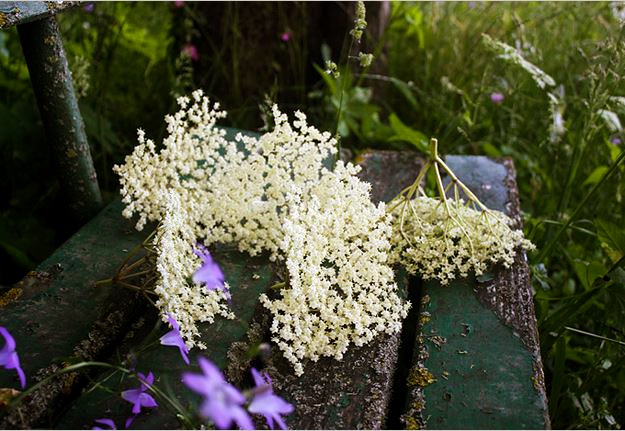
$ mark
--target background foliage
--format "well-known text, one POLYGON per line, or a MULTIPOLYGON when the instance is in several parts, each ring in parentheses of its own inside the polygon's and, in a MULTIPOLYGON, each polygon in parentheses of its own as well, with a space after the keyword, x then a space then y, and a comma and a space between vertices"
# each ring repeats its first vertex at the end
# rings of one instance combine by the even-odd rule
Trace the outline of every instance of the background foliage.
MULTIPOLYGON (((377 25, 386 12, 382 4, 371 5, 367 14, 372 34, 363 44, 377 56, 373 67, 362 70, 346 51, 351 5, 336 3, 330 7, 296 3, 272 3, 251 7, 233 2, 214 6, 188 3, 119 3, 98 3, 63 13, 59 19, 101 187, 109 201, 118 189, 110 168, 132 150, 138 125, 157 141, 164 134, 162 117, 174 108, 175 97, 199 86, 229 110, 231 126, 260 130, 267 100, 275 100, 288 110, 302 108, 318 126, 340 133, 343 145, 357 153, 367 147, 423 150, 429 136, 438 137, 442 152, 512 157, 515 161, 527 235, 538 245, 536 253, 529 255, 554 428, 614 428, 625 423, 625 274, 623 259, 625 252, 623 133, 620 121, 625 107, 616 97, 625 97, 625 47, 621 11, 613 3, 391 3, 386 26, 377 25), (525 68, 504 59, 484 41, 482 33, 507 44, 554 79, 555 85, 541 89, 525 68), (333 59, 341 68, 341 78, 332 79, 323 72, 324 59, 333 59)), ((49 158, 16 31, 0 31, 0 286, 15 283, 72 233, 64 229, 59 189, 49 158)))

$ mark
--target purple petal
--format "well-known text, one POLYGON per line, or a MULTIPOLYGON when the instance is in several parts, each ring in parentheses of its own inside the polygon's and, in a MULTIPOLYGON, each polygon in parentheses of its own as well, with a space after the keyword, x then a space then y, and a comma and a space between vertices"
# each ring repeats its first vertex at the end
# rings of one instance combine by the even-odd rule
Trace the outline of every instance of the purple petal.
MULTIPOLYGON (((15 368, 19 378, 22 389, 24 389, 26 386, 26 378, 25 374, 23 370, 19 365, 19 361, 18 364, 15 368)), ((16 356, 17 358, 17 353, 16 356)))
POLYGON ((247 413, 243 408, 236 406, 238 407, 232 408, 232 416, 235 422, 240 429, 247 430, 251 430, 255 429, 254 425, 250 417, 247 413))
POLYGON ((256 388, 257 387, 268 384, 266 382, 258 371, 253 367, 252 366, 251 371, 256 388))
POLYGON ((136 414, 140 412, 140 397, 143 392, 139 389, 134 389, 130 390, 122 391, 121 395, 123 399, 133 404, 133 408, 132 412, 136 414))
POLYGON ((152 372, 148 372, 147 378, 143 373, 139 372, 137 374, 140 382, 141 384, 141 391, 145 391, 151 387, 154 381, 154 376, 152 372))
POLYGON ((168 321, 169 323, 175 331, 179 331, 180 329, 178 322, 175 319, 170 313, 167 314, 168 318, 168 321))
POLYGON ((5 340, 5 345, 2 350, 3 352, 6 351, 14 351, 16 347, 16 345, 14 339, 7 329, 4 327, 0 327, 0 333, 3 337, 5 340))
POLYGON ((129 417, 128 417, 125 422, 124 426, 127 430, 136 418, 136 415, 134 415, 129 417))
POLYGON ((208 396, 211 392, 212 386, 210 381, 203 375, 192 373, 183 373, 182 378, 184 384, 190 389, 200 394, 208 396))
POLYGON ((139 398, 139 403, 141 407, 151 408, 158 407, 158 405, 156 401, 151 395, 146 393, 142 393, 139 398))
POLYGON ((179 332, 175 328, 160 338, 160 344, 168 346, 174 346, 179 348, 182 357, 185 363, 188 365, 190 364, 187 354, 189 350, 181 336, 179 332))
POLYGON ((206 376, 209 380, 218 383, 225 382, 225 378, 217 366, 207 359, 203 357, 199 357, 198 360, 200 367, 206 376))
POLYGON ((209 290, 213 290, 223 288, 225 279, 223 272, 219 266, 212 258, 208 249, 201 244, 198 244, 198 250, 193 249, 195 254, 202 259, 202 266, 193 274, 192 279, 195 283, 204 283, 209 290))
MULTIPOLYGON (((95 419, 94 422, 97 423, 108 426, 110 428, 108 429, 117 430, 116 425, 112 419, 104 418, 100 419, 95 419)), ((94 429, 101 429, 103 428, 96 427, 91 428, 94 429)))

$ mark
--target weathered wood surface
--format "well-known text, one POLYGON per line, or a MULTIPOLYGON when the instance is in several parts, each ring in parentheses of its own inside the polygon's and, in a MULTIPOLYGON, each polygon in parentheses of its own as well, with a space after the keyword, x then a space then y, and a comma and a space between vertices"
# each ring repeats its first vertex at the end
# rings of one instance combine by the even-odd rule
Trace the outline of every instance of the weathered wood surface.
POLYGON ((68 214, 73 224, 78 227, 94 217, 102 208, 102 199, 82 118, 74 91, 72 79, 59 30, 55 17, 48 17, 19 25, 18 30, 23 52, 28 68, 35 96, 44 127, 47 141, 54 159, 64 198, 68 205, 68 214))
POLYGON ((54 1, 0 1, 0 30, 25 23, 49 17, 64 10, 78 5, 81 2, 75 1, 64 1, 60 2, 54 1))
MULTIPOLYGON (((14 336, 22 365, 27 377, 28 386, 60 369, 69 358, 77 360, 92 360, 100 358, 128 332, 130 321, 145 312, 145 304, 128 291, 98 288, 94 287, 96 281, 111 277, 127 256, 128 252, 146 236, 147 232, 139 233, 135 231, 132 224, 121 216, 122 205, 119 201, 111 204, 38 267, 0 298, 0 326, 6 327, 14 336)), ((39 421, 80 382, 72 375, 64 375, 26 399, 20 412, 15 410, 9 417, 0 418, 0 428, 31 427, 39 421)), ((14 372, 0 372, 0 388, 18 388, 14 372)))
MULTIPOLYGON (((424 282, 421 325, 408 384, 409 396, 404 422, 408 428, 424 427, 431 429, 536 429, 549 428, 547 401, 528 268, 524 254, 520 253, 511 269, 500 268, 493 271, 492 280, 481 283, 472 278, 453 282, 446 288, 435 282, 424 282)), ((478 197, 487 207, 504 212, 512 218, 517 228, 521 227, 520 210, 512 160, 494 161, 485 157, 460 157, 448 156, 447 163, 456 174, 478 197)))

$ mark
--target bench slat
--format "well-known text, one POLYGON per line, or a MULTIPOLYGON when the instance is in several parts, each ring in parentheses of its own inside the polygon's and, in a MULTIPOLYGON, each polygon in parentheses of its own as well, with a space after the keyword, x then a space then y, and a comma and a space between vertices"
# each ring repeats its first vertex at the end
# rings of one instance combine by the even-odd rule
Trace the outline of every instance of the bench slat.
MULTIPOLYGON (((410 393, 404 421, 408 428, 423 426, 433 429, 484 428, 540 429, 549 427, 547 402, 527 263, 523 255, 519 255, 511 269, 499 269, 492 280, 480 284, 473 278, 452 282, 449 287, 442 287, 436 282, 424 283, 423 293, 430 300, 423 303, 422 325, 408 386, 410 393)), ((466 157, 448 156, 447 163, 456 174, 489 208, 502 211, 512 218, 518 229, 521 224, 514 169, 511 160, 494 161, 485 157, 466 157)))

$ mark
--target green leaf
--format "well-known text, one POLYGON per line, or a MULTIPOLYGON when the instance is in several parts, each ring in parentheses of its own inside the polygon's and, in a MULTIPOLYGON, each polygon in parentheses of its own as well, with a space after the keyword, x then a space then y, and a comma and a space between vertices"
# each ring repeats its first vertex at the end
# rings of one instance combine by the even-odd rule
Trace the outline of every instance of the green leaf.
POLYGON ((589 290, 592 286, 596 279, 602 277, 606 273, 606 269, 601 263, 594 261, 589 262, 578 259, 574 259, 572 263, 574 269, 577 276, 586 290, 589 290))
POLYGON ((599 182, 603 176, 607 172, 609 168, 606 166, 600 166, 596 168, 593 171, 587 178, 582 185, 584 186, 589 185, 593 185, 599 182))
POLYGON ((389 117, 390 126, 395 133, 388 141, 403 141, 411 144, 418 150, 424 153, 428 153, 428 141, 426 136, 422 133, 409 127, 403 123, 395 113, 392 113, 389 117))
POLYGON ((625 233, 622 228, 606 220, 600 219, 596 219, 594 222, 598 237, 602 245, 613 262, 618 261, 625 253, 625 233))

